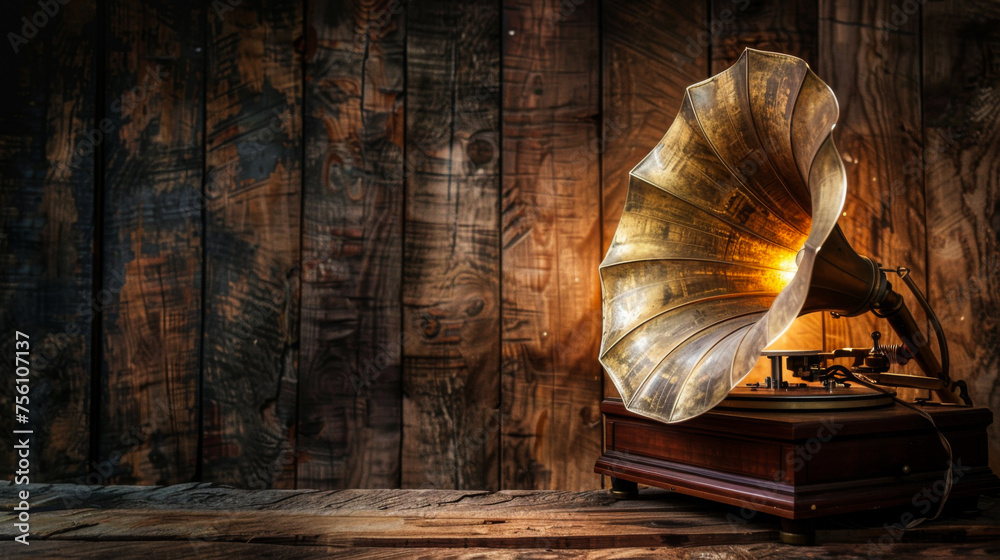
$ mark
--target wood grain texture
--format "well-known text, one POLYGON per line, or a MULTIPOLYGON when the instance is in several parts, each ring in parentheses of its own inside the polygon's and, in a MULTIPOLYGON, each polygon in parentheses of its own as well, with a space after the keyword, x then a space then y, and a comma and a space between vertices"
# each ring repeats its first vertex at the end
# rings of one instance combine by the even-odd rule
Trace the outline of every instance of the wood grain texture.
MULTIPOLYGON (((103 501, 106 507, 98 509, 61 509, 36 514, 32 525, 37 539, 114 540, 190 540, 216 542, 263 542, 286 545, 399 548, 435 548, 443 552, 455 548, 477 547, 500 548, 590 549, 671 545, 696 545, 762 542, 775 539, 777 529, 767 515, 732 523, 724 513, 739 510, 657 490, 647 491, 637 500, 616 500, 603 490, 583 493, 561 492, 354 491, 302 494, 298 492, 265 492, 243 493, 229 489, 213 493, 216 499, 186 506, 150 509, 139 504, 119 506, 113 501, 103 501)), ((1 518, 0 536, 6 537, 15 531, 6 512, 1 518)), ((192 489, 188 496, 206 496, 203 489, 192 489)), ((155 507, 160 496, 148 497, 155 507)))
MULTIPOLYGON (((951 377, 967 381, 976 404, 1000 411, 1000 218, 1000 131, 997 126, 1000 114, 1000 8, 993 2, 925 3, 923 43, 924 62, 923 85, 923 111, 925 138, 923 158, 927 197, 928 269, 930 273, 929 299, 945 327, 950 348, 951 377)), ((993 470, 1000 473, 1000 433, 995 422, 990 431, 990 452, 993 470)))
MULTIPOLYGON (((554 560, 559 559, 607 560, 624 558, 650 560, 729 560, 737 558, 741 560, 769 559, 773 558, 829 560, 844 558, 863 558, 870 554, 878 554, 888 558, 944 559, 957 558, 993 558, 996 552, 989 543, 920 544, 906 543, 888 545, 882 549, 865 544, 838 544, 804 547, 771 543, 733 544, 684 547, 643 547, 588 550, 557 550, 537 548, 511 549, 476 548, 448 549, 447 558, 459 560, 506 559, 554 560)), ((439 558, 443 551, 439 548, 350 548, 278 545, 248 543, 186 542, 130 542, 118 543, 64 540, 33 543, 31 550, 19 557, 29 558, 66 559, 106 558, 109 553, 120 559, 144 559, 152 555, 169 558, 193 554, 202 559, 231 558, 235 556, 286 557, 293 554, 295 558, 331 558, 362 560, 414 559, 427 560, 439 558)), ((16 544, 3 543, 0 550, 21 553, 16 544)))
POLYGON ((712 0, 712 15, 709 25, 709 31, 712 36, 712 74, 720 72, 735 62, 747 47, 793 55, 803 59, 816 71, 818 58, 818 0, 712 0))
MULTIPOLYGON (((677 115, 687 86, 709 77, 711 38, 708 29, 709 7, 703 2, 665 3, 642 0, 634 2, 605 2, 602 6, 602 126, 600 143, 587 151, 588 157, 601 159, 601 255, 605 254, 612 240, 625 203, 629 171, 655 147, 677 115)), ((605 371, 603 384, 605 397, 618 397, 615 387, 605 371)))
MULTIPOLYGON (((97 53, 96 0, 71 0, 14 51, 8 35, 2 61, 11 85, 0 96, 0 351, 13 353, 13 329, 30 333, 33 343, 32 416, 40 443, 32 479, 80 481, 101 482, 174 482, 198 477, 254 488, 384 486, 585 488, 592 480, 593 371, 597 336, 597 291, 591 266, 610 242, 624 201, 628 172, 657 143, 677 113, 685 87, 723 68, 747 45, 803 56, 837 93, 842 114, 835 135, 849 175, 849 199, 842 225, 855 248, 892 266, 910 266, 949 328, 954 377, 967 379, 977 403, 1000 410, 997 343, 998 243, 996 10, 989 3, 760 0, 690 2, 509 1, 506 24, 499 4, 352 0, 344 3, 225 0, 200 4, 110 0, 105 51, 97 53), (119 113, 109 105, 147 80, 159 65, 165 74, 158 88, 119 113), (106 408, 91 419, 90 383, 97 379, 106 408), (107 89, 97 94, 97 61, 107 62, 107 89), (87 457, 92 428, 101 430, 95 457, 87 457), (111 119, 105 132, 94 118, 97 108, 111 119), (299 265, 306 283, 299 315, 299 265), (104 351, 94 359, 92 332, 104 351)), ((875 319, 825 320, 825 348, 866 344, 875 319)), ((1 8, 14 34, 40 9, 37 0, 18 0, 1 8)), ((1000 431, 994 429, 990 449, 1000 470, 1000 431)), ((0 407, 10 407, 14 395, 0 389, 0 407)), ((0 417, 0 431, 15 427, 8 415, 0 417)), ((816 346, 794 337, 786 347, 816 346)))
MULTIPOLYGON (((947 516, 904 532, 886 530, 895 521, 882 515, 858 514, 833 518, 817 531, 818 546, 801 548, 776 543, 778 520, 764 514, 745 516, 740 509, 657 490, 642 490, 637 499, 615 500, 606 492, 486 492, 389 490, 315 491, 247 491, 199 485, 152 488, 120 487, 88 489, 87 503, 102 507, 61 506, 59 496, 79 489, 64 485, 31 488, 31 493, 47 505, 32 515, 31 547, 13 543, 13 517, 8 511, 0 515, 0 551, 49 558, 133 558, 162 551, 166 557, 312 557, 322 554, 353 558, 634 558, 823 558, 889 556, 894 551, 907 558, 993 557, 1000 532, 1000 512, 995 498, 980 499, 980 516, 947 516)), ((15 497, 13 486, 0 489, 4 504, 15 497)))
MULTIPOLYGON (((923 174, 921 169, 920 60, 919 15, 893 19, 893 4, 863 1, 823 0, 820 4, 819 40, 820 44, 819 76, 835 91, 841 114, 833 135, 846 167, 848 190, 844 213, 838 222, 852 246, 859 254, 869 256, 888 267, 904 266, 910 269, 921 289, 926 290, 923 174)), ((886 322, 867 315, 843 319, 824 318, 827 348, 870 346, 872 330, 883 332, 882 343, 895 344, 900 341, 886 322)), ((921 325, 922 310, 899 279, 890 277, 890 281, 906 300, 910 310, 921 325)), ((895 368, 895 372, 922 375, 919 367, 912 364, 895 368)), ((911 395, 919 392, 904 390, 900 394, 911 395)))
POLYGON ((277 4, 260 0, 245 0, 234 7, 222 2, 214 3, 208 15, 207 117, 205 269, 203 405, 204 424, 203 479, 254 488, 293 486, 295 470, 294 428, 297 381, 302 136, 301 129, 301 59, 294 46, 301 41, 303 11, 301 3, 277 4))
MULTIPOLYGON (((0 91, 0 265, 0 346, 7 362, 0 402, 6 414, 0 415, 0 427, 7 435, 14 429, 32 429, 31 481, 85 480, 89 461, 91 344, 97 303, 92 292, 95 216, 94 179, 94 143, 89 140, 94 128, 96 28, 96 2, 84 0, 66 5, 41 28, 21 22, 22 16, 31 19, 39 9, 36 2, 8 2, 3 8, 5 31, 18 36, 14 40, 5 32, 2 60, 7 84, 0 91), (29 335, 30 367, 29 424, 14 424, 15 366, 15 340, 16 331, 29 335)), ((9 445, 0 450, 0 463, 12 467, 15 463, 14 449, 9 445)), ((14 468, 7 468, 3 477, 13 477, 14 468)))
POLYGON ((502 283, 503 287, 502 446, 501 488, 579 490, 598 487, 601 479, 590 470, 601 449, 601 420, 599 405, 603 392, 601 368, 597 358, 600 335, 600 163, 588 151, 599 143, 600 75, 594 61, 599 59, 599 5, 587 1, 569 12, 558 0, 526 0, 504 2, 503 137, 502 283))
POLYGON ((865 544, 832 544, 804 547, 776 543, 722 544, 678 547, 664 546, 616 548, 590 550, 538 548, 448 548, 409 548, 308 546, 255 543, 239 543, 192 539, 175 541, 129 541, 119 542, 64 539, 32 542, 29 551, 18 543, 0 543, 0 554, 18 554, 18 558, 41 558, 46 560, 101 559, 111 556, 121 560, 143 560, 150 557, 173 558, 192 556, 202 560, 245 557, 324 559, 331 558, 358 560, 432 560, 445 555, 452 560, 557 560, 561 559, 588 560, 619 560, 623 558, 649 560, 760 560, 778 558, 789 559, 832 560, 869 557, 935 559, 995 558, 996 550, 991 543, 976 542, 944 543, 891 543, 882 547, 865 544))
MULTIPOLYGON (((650 520, 648 515, 621 516, 614 525, 604 523, 607 512, 568 515, 558 518, 488 517, 475 513, 461 518, 438 516, 432 519, 410 516, 371 516, 360 514, 342 517, 304 513, 286 513, 270 518, 258 512, 228 512, 222 517, 211 511, 159 511, 152 515, 142 510, 83 510, 68 519, 66 515, 38 513, 33 524, 39 539, 55 534, 71 532, 78 540, 160 540, 199 539, 241 542, 257 541, 305 546, 373 547, 396 548, 406 547, 450 549, 466 547, 588 549, 654 546, 665 544, 673 546, 765 542, 777 539, 777 528, 760 522, 744 525, 730 524, 721 515, 700 524, 696 516, 686 519, 676 519, 670 528, 650 520)), ((2 530, 5 537, 14 531, 9 516, 4 516, 9 527, 2 530)))
POLYGON ((499 143, 500 15, 498 7, 449 0, 414 3, 407 6, 406 182, 403 273, 403 365, 404 415, 402 483, 403 487, 498 488, 500 392, 499 143))
POLYGON ((401 321, 400 296, 402 257, 404 20, 400 3, 389 1, 375 3, 353 2, 335 8, 322 3, 309 3, 304 132, 305 138, 302 324, 302 361, 299 391, 298 468, 297 486, 302 488, 395 487, 400 482, 401 392, 401 321))
MULTIPOLYGON (((713 74, 723 71, 737 61, 746 48, 774 51, 799 57, 806 61, 813 70, 817 72, 818 48, 818 2, 814 0, 713 0, 710 27, 712 38, 711 60, 713 74)), ((767 349, 800 350, 824 350, 823 321, 821 314, 811 314, 797 319, 780 338, 770 345, 767 349)), ((760 358, 745 382, 759 382, 771 372, 770 359, 760 358)))
POLYGON ((165 484, 194 480, 197 470, 201 324, 203 115, 203 12, 195 2, 146 2, 125 0, 110 2, 106 59, 109 78, 102 102, 107 108, 103 122, 107 125, 104 189, 104 287, 112 297, 103 314, 103 363, 98 465, 105 465, 103 476, 116 483, 165 484))

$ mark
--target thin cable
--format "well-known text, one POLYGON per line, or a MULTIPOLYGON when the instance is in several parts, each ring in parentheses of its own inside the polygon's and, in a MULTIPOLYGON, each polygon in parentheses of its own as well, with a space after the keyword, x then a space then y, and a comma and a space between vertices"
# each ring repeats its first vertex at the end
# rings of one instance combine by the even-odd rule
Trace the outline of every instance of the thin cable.
POLYGON ((937 511, 933 517, 916 519, 907 524, 905 529, 909 530, 928 520, 937 519, 942 513, 953 486, 953 453, 950 443, 936 424, 932 416, 923 410, 898 398, 894 394, 854 373, 848 368, 839 364, 826 368, 827 374, 840 373, 860 384, 889 396, 897 403, 917 413, 929 421, 936 432, 948 457, 945 478, 945 488, 937 511))

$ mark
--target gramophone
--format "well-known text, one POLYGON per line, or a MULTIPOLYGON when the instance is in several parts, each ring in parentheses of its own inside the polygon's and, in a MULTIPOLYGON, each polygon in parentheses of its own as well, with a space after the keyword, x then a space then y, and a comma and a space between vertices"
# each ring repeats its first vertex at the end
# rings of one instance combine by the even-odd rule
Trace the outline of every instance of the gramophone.
POLYGON ((965 383, 950 378, 945 331, 906 268, 885 268, 874 259, 856 253, 837 224, 847 193, 846 172, 831 135, 840 111, 832 90, 797 57, 748 49, 732 67, 687 89, 679 114, 656 147, 630 172, 627 202, 601 269, 603 320, 600 360, 622 397, 601 403, 605 421, 605 450, 594 471, 611 476, 612 492, 627 497, 642 483, 775 515, 782 519, 782 538, 792 543, 809 540, 811 521, 829 515, 903 506, 918 509, 908 517, 934 515, 946 501, 967 505, 999 482, 988 467, 986 429, 993 419, 989 409, 973 407, 965 383), (764 352, 800 315, 824 311, 843 318, 872 313, 885 320, 903 344, 884 345, 876 331, 864 347, 825 351, 764 352), (936 335, 939 353, 914 319, 902 294, 908 291, 923 309, 936 335), (934 398, 907 405, 896 399, 891 387, 925 388, 934 398), (771 359, 771 374, 761 383, 743 383, 762 353, 771 359), (890 370, 911 360, 925 375, 901 375, 890 370), (889 280, 898 278, 910 289, 897 291, 889 280))

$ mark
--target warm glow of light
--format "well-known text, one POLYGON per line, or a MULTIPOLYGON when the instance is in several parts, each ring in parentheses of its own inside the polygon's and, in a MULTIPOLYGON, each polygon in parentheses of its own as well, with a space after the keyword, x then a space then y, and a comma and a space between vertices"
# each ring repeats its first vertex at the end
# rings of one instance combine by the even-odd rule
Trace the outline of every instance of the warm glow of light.
POLYGON ((778 268, 784 271, 790 271, 793 273, 797 270, 798 266, 797 259, 798 254, 790 257, 782 259, 778 264, 778 268))
POLYGON ((781 285, 779 289, 782 289, 790 283, 794 277, 797 270, 796 256, 784 257, 774 263, 773 266, 779 270, 778 275, 781 281, 781 285))
POLYGON ((790 271, 794 276, 794 273, 797 269, 797 265, 796 260, 797 254, 792 256, 783 258, 774 264, 777 268, 783 271, 790 271))

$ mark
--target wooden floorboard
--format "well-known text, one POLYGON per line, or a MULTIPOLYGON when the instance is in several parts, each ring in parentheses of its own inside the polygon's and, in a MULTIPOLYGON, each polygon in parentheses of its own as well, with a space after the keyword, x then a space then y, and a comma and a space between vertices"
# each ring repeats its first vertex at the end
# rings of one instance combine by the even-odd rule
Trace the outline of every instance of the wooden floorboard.
MULTIPOLYGON (((443 551, 438 548, 417 548, 395 549, 375 548, 293 547, 283 545, 197 541, 181 542, 90 542, 83 546, 67 546, 65 542, 49 541, 32 544, 28 547, 9 543, 0 544, 0 555, 16 554, 18 558, 73 559, 105 558, 113 555, 116 560, 159 558, 197 558, 205 560, 239 557, 246 558, 333 558, 359 560, 413 560, 447 558, 467 560, 521 559, 556 560, 565 559, 606 560, 623 558, 669 560, 742 560, 772 558, 822 560, 844 558, 869 558, 869 546, 864 544, 805 547, 795 547, 774 543, 759 543, 739 546, 729 545, 697 547, 638 547, 591 550, 507 549, 468 548, 443 551)), ((896 544, 883 557, 934 559, 975 558, 996 558, 997 547, 957 543, 928 546, 921 544, 896 544)))
POLYGON ((644 489, 637 499, 617 500, 605 492, 520 491, 356 490, 326 491, 292 490, 245 491, 208 484, 189 484, 165 487, 30 485, 30 546, 14 542, 16 493, 26 487, 0 487, 0 501, 6 513, 0 516, 0 556, 5 557, 74 558, 140 558, 145 556, 207 558, 242 557, 453 558, 810 558, 879 557, 938 558, 996 557, 1000 550, 1000 498, 982 497, 978 514, 957 515, 925 523, 902 534, 892 529, 894 514, 865 515, 827 519, 817 528, 818 547, 792 547, 778 543, 778 519, 655 489, 644 489))

